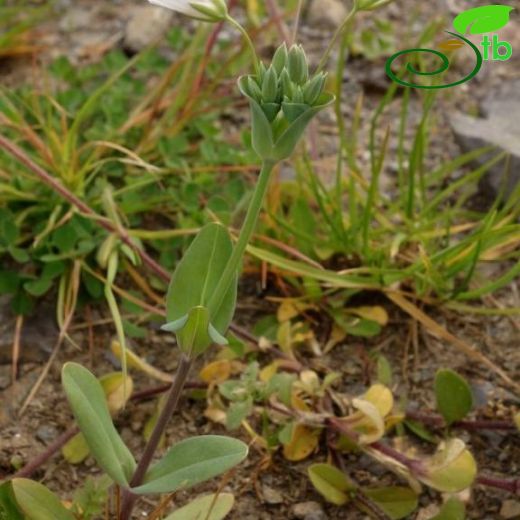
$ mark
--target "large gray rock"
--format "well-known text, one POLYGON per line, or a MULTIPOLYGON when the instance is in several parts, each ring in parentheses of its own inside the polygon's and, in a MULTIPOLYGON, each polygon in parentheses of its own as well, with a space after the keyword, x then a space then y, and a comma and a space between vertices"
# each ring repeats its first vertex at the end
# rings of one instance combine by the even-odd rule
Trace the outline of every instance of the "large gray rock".
POLYGON ((509 160, 500 161, 491 167, 481 183, 481 188, 491 190, 495 197, 503 188, 506 195, 510 193, 520 181, 520 80, 512 80, 502 84, 500 88, 491 92, 481 106, 482 118, 476 118, 460 113, 455 113, 450 120, 457 142, 465 152, 492 145, 496 146, 496 150, 479 156, 475 161, 477 165, 482 165, 496 156, 499 151, 506 151, 509 155, 509 160))

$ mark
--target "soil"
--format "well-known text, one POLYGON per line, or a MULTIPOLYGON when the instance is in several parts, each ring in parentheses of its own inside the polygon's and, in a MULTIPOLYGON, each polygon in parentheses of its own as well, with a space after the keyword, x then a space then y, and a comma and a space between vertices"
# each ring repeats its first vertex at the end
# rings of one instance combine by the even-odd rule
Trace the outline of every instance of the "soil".
MULTIPOLYGON (((350 397, 362 393, 374 372, 366 352, 374 350, 385 355, 393 366, 396 397, 406 396, 409 407, 424 411, 433 409, 433 378, 438 367, 452 367, 471 381, 476 401, 475 417, 493 419, 507 418, 520 409, 520 396, 487 368, 471 360, 454 346, 431 335, 384 300, 391 322, 375 340, 350 338, 319 358, 309 351, 298 352, 299 362, 324 374, 328 369, 340 372, 342 377, 335 390, 350 397)), ((77 317, 73 339, 81 348, 80 352, 68 342, 63 345, 38 392, 20 416, 19 411, 37 379, 54 343, 48 336, 42 346, 37 340, 37 334, 22 342, 23 354, 16 383, 11 384, 8 354, 12 343, 12 333, 2 331, 0 341, 0 477, 6 476, 29 462, 71 426, 72 418, 60 384, 60 368, 65 361, 74 360, 90 368, 98 375, 117 369, 119 365, 108 348, 113 332, 111 326, 103 325, 81 330, 82 317, 77 317)), ((341 519, 361 520, 369 517, 350 506, 337 507, 326 503, 314 490, 307 477, 308 464, 328 459, 323 438, 318 452, 304 461, 289 464, 278 451, 268 463, 265 451, 253 445, 248 460, 235 471, 223 489, 235 494, 236 504, 229 518, 233 520, 256 520, 302 518, 308 520, 341 519)), ((38 29, 42 48, 37 57, 44 63, 62 53, 79 65, 120 44, 129 12, 136 2, 122 1, 85 0, 75 2, 59 1, 59 17, 38 29)), ((517 317, 489 317, 457 314, 437 309, 427 309, 430 316, 484 355, 518 382, 520 373, 520 323, 517 317)), ((473 110, 491 87, 519 68, 516 60, 509 69, 506 64, 497 64, 496 72, 485 71, 476 81, 442 99, 436 108, 437 130, 432 136, 431 161, 435 163, 458 153, 447 123, 447 115, 452 108, 473 110)), ((520 444, 516 433, 458 431, 476 457, 480 469, 487 474, 520 477, 520 444)), ((364 91, 366 97, 365 110, 368 115, 381 98, 388 84, 383 72, 383 61, 354 57, 345 82, 345 115, 352 114, 357 93, 364 91)), ((74 490, 87 476, 101 474, 92 458, 74 467, 58 454, 50 459, 32 475, 65 499, 70 499, 74 490)), ((191 399, 187 393, 167 431, 166 445, 189 436, 208 433, 226 434, 226 429, 204 417, 205 401, 191 399)), ((466 2, 436 0, 418 3, 406 0, 387 7, 380 15, 406 26, 413 20, 412 29, 417 34, 433 16, 444 12, 448 21, 452 16, 450 9, 466 7, 466 2)), ((143 449, 143 426, 155 408, 156 398, 130 402, 116 420, 117 429, 136 455, 143 449)), ((179 353, 166 335, 151 329, 146 338, 133 341, 132 348, 149 362, 167 372, 174 373, 179 353)), ((468 519, 501 519, 505 501, 515 499, 505 493, 476 485, 468 499, 468 519)), ((276 288, 258 291, 255 278, 243 284, 236 321, 247 329, 254 318, 275 308, 265 297, 276 288)), ((345 460, 350 476, 363 485, 399 484, 399 479, 367 457, 350 457, 345 460)), ((3 64, 4 86, 34 81, 33 60, 19 58, 3 64)), ((498 307, 520 307, 520 280, 516 281, 485 303, 498 307)), ((324 46, 331 29, 318 30, 304 25, 301 33, 315 53, 324 46)), ((441 504, 441 495, 425 490, 415 520, 430 518, 433 504, 441 504)), ((200 492, 216 490, 216 482, 176 494, 174 503, 179 506, 200 492)), ((136 390, 148 389, 156 383, 138 373, 134 373, 136 390)), ((154 503, 142 500, 133 518, 146 518, 154 503)), ((191 380, 197 380, 198 369, 216 356, 210 354, 199 361, 191 380)), ((14 326, 13 319, 4 308, 1 320, 14 326)), ((103 317, 101 308, 92 312, 91 323, 103 317)), ((233 434, 250 443, 250 437, 242 430, 233 434)), ((389 172, 388 189, 392 190, 392 180, 389 172)), ((257 419, 252 418, 251 425, 259 427, 257 419)), ((44 333, 52 338, 52 327, 44 333)), ((422 450, 432 449, 417 442, 422 450)), ((334 147, 329 145, 329 155, 334 153, 334 147)))

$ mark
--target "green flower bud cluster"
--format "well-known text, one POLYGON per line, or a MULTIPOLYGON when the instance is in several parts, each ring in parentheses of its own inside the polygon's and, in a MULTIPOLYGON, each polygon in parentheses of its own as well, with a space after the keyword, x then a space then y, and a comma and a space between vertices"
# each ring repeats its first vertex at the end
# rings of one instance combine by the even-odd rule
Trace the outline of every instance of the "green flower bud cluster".
POLYGON ((248 76, 243 86, 248 96, 256 101, 260 106, 269 122, 273 122, 281 111, 286 120, 291 123, 310 108, 316 105, 323 91, 326 79, 326 73, 320 73, 311 78, 309 74, 309 69, 305 52, 301 46, 293 45, 289 50, 284 42, 276 51, 268 68, 261 62, 259 76, 248 76))

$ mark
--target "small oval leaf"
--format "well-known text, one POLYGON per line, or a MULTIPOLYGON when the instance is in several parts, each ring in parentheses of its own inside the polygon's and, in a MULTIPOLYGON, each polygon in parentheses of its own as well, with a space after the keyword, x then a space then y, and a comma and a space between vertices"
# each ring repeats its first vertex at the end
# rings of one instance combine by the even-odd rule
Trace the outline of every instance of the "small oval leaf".
POLYGON ((74 515, 63 506, 59 498, 43 485, 30 479, 20 478, 11 480, 13 493, 19 508, 23 511, 28 520, 75 520, 74 515))
POLYGON ((290 442, 284 445, 283 450, 284 457, 288 460, 293 461, 299 461, 304 459, 310 455, 317 447, 320 435, 320 430, 313 429, 301 424, 297 424, 292 429, 290 442))
POLYGON ((461 13, 454 19, 453 24, 455 30, 462 34, 480 34, 497 31, 509 23, 510 12, 515 8, 503 5, 489 5, 473 8, 465 11, 461 13))
POLYGON ((465 444, 462 440, 454 438, 447 441, 439 446, 437 453, 426 463, 427 475, 421 479, 424 483, 437 490, 442 492, 451 493, 459 492, 471 486, 477 474, 477 466, 475 460, 470 452, 466 448, 465 444))
POLYGON ((405 487, 382 487, 384 488, 363 489, 363 493, 376 503, 392 520, 398 520, 407 517, 417 508, 418 502, 417 494, 412 489, 405 487))
POLYGON ((442 507, 438 514, 437 514, 429 520, 465 520, 465 506, 463 502, 454 497, 450 497, 442 507))
POLYGON ((87 458, 90 453, 88 445, 83 434, 80 432, 74 436, 63 446, 61 450, 62 454, 67 461, 72 464, 78 464, 87 458))
POLYGON ((351 498, 351 494, 356 491, 356 487, 344 473, 336 467, 329 464, 321 463, 313 464, 308 468, 308 475, 314 487, 327 501, 336 505, 345 505, 351 498))
POLYGON ((240 441, 229 437, 210 435, 206 435, 183 440, 173 446, 159 462, 150 468, 146 475, 144 484, 131 490, 137 494, 160 493, 170 493, 182 488, 184 489, 205 481, 223 473, 241 462, 247 456, 248 450, 247 445, 240 441))
POLYGON ((473 401, 471 390, 465 379, 452 370, 446 369, 437 371, 434 385, 436 398, 437 408, 447 423, 449 425, 458 420, 462 419, 468 414, 472 407, 473 401))
POLYGON ((213 494, 198 497, 188 504, 170 514, 164 520, 221 520, 225 518, 231 510, 234 504, 234 496, 229 493, 222 493, 217 495, 213 494))

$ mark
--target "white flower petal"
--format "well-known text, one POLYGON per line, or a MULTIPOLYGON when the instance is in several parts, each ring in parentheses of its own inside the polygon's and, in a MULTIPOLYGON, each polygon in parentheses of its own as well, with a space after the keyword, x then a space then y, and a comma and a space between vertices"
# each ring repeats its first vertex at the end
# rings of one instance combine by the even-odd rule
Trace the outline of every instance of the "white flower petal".
POLYGON ((190 4, 189 0, 149 0, 150 3, 176 11, 189 16, 196 16, 199 14, 190 4))

